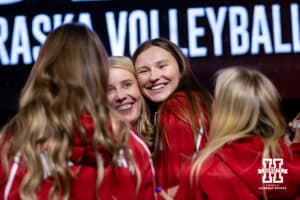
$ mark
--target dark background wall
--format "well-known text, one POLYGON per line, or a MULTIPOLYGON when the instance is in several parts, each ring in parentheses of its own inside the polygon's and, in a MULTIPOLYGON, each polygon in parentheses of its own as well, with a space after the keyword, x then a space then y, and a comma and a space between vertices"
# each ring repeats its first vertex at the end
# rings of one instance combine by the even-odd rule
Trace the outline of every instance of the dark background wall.
POLYGON ((163 6, 161 1, 127 1, 109 0, 105 1, 47 0, 25 0, 8 4, 0 3, 0 125, 2 126, 17 111, 17 101, 23 86, 34 62, 39 47, 43 42, 48 32, 61 24, 73 21, 79 21, 87 24, 98 33, 110 54, 119 55, 131 55, 138 44, 147 39, 160 36, 169 38, 182 48, 190 60, 192 69, 202 84, 213 90, 213 76, 216 70, 233 65, 242 65, 258 69, 268 76, 274 83, 282 96, 282 108, 287 120, 291 120, 300 110, 300 91, 298 87, 300 80, 300 4, 295 1, 269 1, 263 3, 256 1, 227 0, 223 1, 164 1, 163 6))

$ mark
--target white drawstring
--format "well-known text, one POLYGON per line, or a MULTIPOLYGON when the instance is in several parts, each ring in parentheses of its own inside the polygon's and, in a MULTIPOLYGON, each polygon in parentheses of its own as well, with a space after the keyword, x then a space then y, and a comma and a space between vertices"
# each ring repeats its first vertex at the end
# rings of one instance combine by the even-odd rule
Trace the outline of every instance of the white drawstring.
POLYGON ((200 119, 199 122, 200 128, 199 133, 196 140, 196 148, 195 152, 193 156, 193 158, 198 154, 202 139, 204 131, 203 127, 202 126, 200 119))
POLYGON ((47 154, 42 153, 41 155, 40 155, 43 167, 44 175, 44 179, 45 179, 51 175, 48 162, 48 158, 47 154))
POLYGON ((118 166, 126 168, 128 167, 127 162, 124 156, 124 152, 122 148, 119 152, 118 166))
MULTIPOLYGON (((118 166, 121 167, 128 168, 131 173, 133 174, 135 173, 135 169, 132 163, 130 162, 128 167, 128 163, 124 155, 124 150, 122 149, 120 149, 119 153, 119 157, 117 163, 118 161, 118 166)), ((132 151, 133 150, 129 149, 129 153, 131 154, 132 157, 132 151)))
MULTIPOLYGON (((21 153, 19 152, 15 155, 13 164, 10 172, 9 175, 7 183, 5 187, 4 196, 4 200, 8 200, 8 197, 13 184, 14 179, 16 175, 18 169, 21 153)), ((40 155, 43 167, 44 173, 44 179, 45 179, 51 175, 49 167, 48 158, 47 154, 42 154, 40 155)), ((68 166, 70 166, 74 165, 70 160, 68 163, 68 166)), ((126 160, 125 162, 126 166, 127 166, 126 160)))
POLYGON ((9 175, 7 185, 6 183, 4 194, 4 200, 7 200, 15 177, 18 167, 21 153, 19 152, 15 155, 14 160, 14 162, 12 166, 12 168, 9 175))
POLYGON ((200 125, 201 126, 200 129, 199 133, 197 137, 196 146, 196 152, 198 153, 200 146, 203 134, 204 130, 203 132, 203 127, 200 125))

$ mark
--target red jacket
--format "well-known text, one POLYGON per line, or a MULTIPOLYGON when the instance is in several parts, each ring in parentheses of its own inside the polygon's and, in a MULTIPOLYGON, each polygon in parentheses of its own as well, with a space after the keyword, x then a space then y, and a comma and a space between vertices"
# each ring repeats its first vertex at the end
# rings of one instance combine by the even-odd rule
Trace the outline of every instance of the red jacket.
POLYGON ((246 200, 263 199, 263 188, 265 188, 268 199, 296 199, 300 194, 300 143, 295 144, 291 147, 291 151, 280 141, 282 156, 278 159, 282 159, 282 167, 277 162, 275 170, 284 172, 280 176, 277 172, 275 180, 283 183, 275 183, 269 173, 265 173, 265 178, 261 170, 265 169, 270 170, 270 165, 265 162, 262 161, 263 140, 257 136, 252 136, 247 138, 241 139, 227 144, 210 157, 202 164, 199 176, 195 179, 198 183, 190 184, 190 167, 187 168, 182 177, 179 188, 176 194, 175 200, 183 200, 187 199, 200 200, 204 199, 233 200, 246 200), (267 183, 263 186, 262 180, 272 182, 267 183), (263 168, 263 162, 266 165, 263 168))
POLYGON ((131 134, 129 140, 129 146, 133 153, 134 158, 138 166, 142 176, 142 181, 137 200, 138 199, 141 200, 154 200, 156 199, 155 186, 155 173, 153 163, 151 158, 151 154, 148 147, 144 141, 142 139, 138 132, 132 129, 131 134))
MULTIPOLYGON (((126 199, 155 199, 154 187, 154 177, 149 153, 142 142, 132 132, 129 138, 129 146, 142 176, 142 182, 136 197, 137 180, 135 172, 131 170, 132 165, 131 165, 125 160, 126 166, 118 166, 114 168, 108 164, 111 158, 110 154, 100 149, 101 154, 105 162, 104 177, 103 181, 97 193, 100 198, 104 200, 126 199)), ((80 120, 87 134, 87 143, 83 143, 79 136, 77 131, 75 129, 74 146, 71 158, 72 166, 70 166, 71 169, 77 176, 71 179, 71 194, 70 199, 76 199, 80 200, 85 199, 96 199, 95 184, 96 184, 97 174, 95 156, 92 145, 92 140, 94 129, 94 125, 92 120, 88 115, 83 114, 80 120)), ((19 199, 19 186, 26 172, 24 168, 19 163, 16 174, 14 177, 12 186, 9 192, 9 199, 19 199)), ((51 176, 48 176, 43 182, 38 192, 37 191, 39 199, 46 199, 52 184, 51 176)), ((4 198, 4 192, 7 182, 3 180, 3 171, 0 165, 0 176, 1 180, 0 185, 0 199, 4 198)))
MULTIPOLYGON (((190 124, 182 121, 178 116, 182 114, 182 107, 189 112, 190 110, 186 94, 182 92, 179 92, 167 102, 167 107, 162 108, 160 124, 158 125, 165 130, 161 132, 161 149, 159 152, 158 158, 155 162, 155 170, 157 182, 157 185, 165 189, 171 187, 176 186, 179 182, 182 170, 186 164, 190 163, 196 149, 201 149, 206 143, 206 138, 204 133, 201 138, 201 141, 197 147, 196 147, 193 130, 190 124)), ((208 121, 206 110, 202 102, 199 97, 197 97, 203 113, 204 119, 204 124, 202 128, 208 130, 209 126, 208 121)), ((189 115, 184 115, 188 120, 190 122, 192 117, 189 115)), ((192 96, 196 93, 191 92, 192 96)))

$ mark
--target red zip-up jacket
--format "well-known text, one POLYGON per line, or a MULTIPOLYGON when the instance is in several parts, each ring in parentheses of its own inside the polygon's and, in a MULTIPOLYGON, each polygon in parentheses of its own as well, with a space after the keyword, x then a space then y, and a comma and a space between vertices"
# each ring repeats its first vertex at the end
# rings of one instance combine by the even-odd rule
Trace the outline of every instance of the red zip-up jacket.
POLYGON ((251 200, 264 199, 263 188, 266 191, 267 199, 279 199, 283 200, 296 199, 300 199, 300 143, 293 144, 290 149, 281 141, 279 141, 282 153, 275 165, 271 165, 263 162, 262 154, 263 148, 263 141, 261 137, 257 136, 252 136, 247 138, 241 139, 227 144, 206 160, 204 162, 201 167, 199 176, 196 176, 192 185, 190 181, 190 167, 187 168, 182 177, 179 188, 175 196, 175 200, 183 200, 187 199, 200 200, 216 200, 251 200), (272 168, 275 173, 271 174, 267 173, 262 173, 263 171, 267 172, 272 168), (276 177, 275 181, 282 183, 276 183, 272 177, 276 177), (263 185, 265 181, 270 182, 263 185))
MULTIPOLYGON (((175 186, 179 183, 180 177, 185 165, 190 163, 195 152, 202 149, 206 143, 206 136, 203 131, 202 132, 197 140, 199 143, 197 146, 194 136, 193 130, 191 124, 181 120, 179 115, 183 115, 182 113, 182 109, 188 110, 189 115, 180 116, 189 119, 186 121, 190 122, 194 116, 192 116, 188 102, 187 95, 183 92, 179 92, 167 101, 167 106, 163 107, 161 113, 161 118, 159 126, 161 127, 161 146, 160 150, 158 154, 158 158, 154 162, 157 185, 165 189, 175 186)), ((198 101, 203 113, 204 120, 204 124, 202 124, 202 130, 205 128, 208 132, 209 127, 209 123, 206 110, 203 103, 199 97, 197 96, 198 101)), ((197 94, 194 92, 190 91, 191 96, 197 94)))
MULTIPOLYGON (((95 156, 92 145, 92 139, 94 131, 94 124, 91 117, 86 114, 82 114, 80 120, 83 127, 86 131, 86 135, 87 139, 85 143, 81 140, 75 128, 74 145, 70 162, 70 167, 76 176, 70 180, 71 186, 71 190, 70 199, 78 200, 87 199, 96 199, 96 194, 101 200, 140 199, 156 199, 154 188, 154 175, 149 153, 142 142, 135 134, 134 132, 131 132, 129 139, 129 148, 130 148, 136 163, 141 173, 141 185, 137 191, 137 180, 135 171, 132 169, 132 165, 126 160, 120 160, 122 164, 114 168, 109 163, 111 158, 110 154, 99 147, 100 152, 104 161, 104 167, 105 165, 103 182, 97 192, 95 191, 97 175, 97 172, 95 156)), ((20 199, 19 191, 20 184, 26 172, 26 168, 19 161, 16 172, 11 183, 11 186, 8 192, 7 199, 11 200, 20 199)), ((47 199, 52 184, 51 173, 43 181, 38 192, 37 190, 38 199, 47 199)), ((0 199, 4 199, 4 192, 7 188, 8 182, 3 173, 3 170, 0 164, 0 199)))

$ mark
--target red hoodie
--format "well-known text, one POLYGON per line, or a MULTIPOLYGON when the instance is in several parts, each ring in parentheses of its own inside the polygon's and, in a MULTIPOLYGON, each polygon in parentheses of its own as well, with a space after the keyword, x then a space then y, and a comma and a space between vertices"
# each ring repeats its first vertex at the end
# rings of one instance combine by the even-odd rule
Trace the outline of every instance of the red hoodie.
MULTIPOLYGON (((165 189, 175 186, 179 183, 180 177, 185 165, 190 163, 195 152, 202 149, 206 143, 206 136, 202 133, 200 137, 201 138, 199 145, 195 144, 195 140, 193 130, 190 124, 182 121, 179 117, 182 113, 181 108, 185 109, 189 115, 181 116, 182 117, 187 117, 190 122, 194 116, 191 113, 191 108, 189 107, 188 100, 186 94, 182 92, 178 92, 175 96, 168 100, 167 105, 162 110, 161 114, 161 118, 159 126, 163 129, 161 137, 161 146, 157 160, 155 160, 155 170, 156 175, 157 185, 165 189)), ((209 124, 207 115, 206 110, 202 101, 198 96, 199 104, 201 107, 204 118, 204 124, 202 124, 202 128, 208 130, 209 124)), ((191 95, 197 95, 193 92, 190 92, 191 95)))
MULTIPOLYGON (((83 127, 86 131, 86 137, 87 139, 85 143, 81 140, 76 129, 74 132, 74 146, 72 152, 70 169, 77 175, 71 179, 71 190, 70 199, 78 200, 87 199, 96 199, 96 193, 101 200, 130 199, 155 199, 154 188, 154 176, 151 170, 151 166, 150 157, 140 142, 135 139, 131 134, 129 138, 129 145, 137 165, 141 172, 143 181, 136 195, 137 181, 136 174, 132 169, 132 165, 124 159, 121 166, 118 166, 114 168, 109 164, 111 158, 110 154, 100 149, 99 150, 105 162, 104 176, 103 181, 97 193, 95 191, 97 175, 95 156, 92 145, 92 139, 94 131, 94 124, 91 117, 86 114, 82 114, 80 121, 83 127), (142 160, 144 167, 141 168, 137 159, 142 160), (148 179, 144 178, 145 175, 148 179)), ((9 193, 8 199, 20 199, 18 189, 23 177, 24 177, 25 171, 23 167, 19 165, 13 180, 9 193)), ((51 176, 45 178, 38 192, 39 199, 47 199, 52 183, 51 176)), ((0 183, 0 199, 4 198, 4 190, 7 185, 4 181, 4 185, 0 183)), ((0 178, 3 171, 0 165, 0 178)))
POLYGON ((227 144, 204 162, 201 167, 200 174, 196 179, 198 183, 190 184, 190 167, 187 168, 182 177, 179 188, 176 194, 175 200, 183 200, 187 199, 200 200, 204 199, 233 200, 240 200, 263 199, 263 188, 265 188, 268 199, 282 199, 286 200, 299 198, 300 194, 300 143, 293 144, 290 150, 280 140, 282 155, 279 159, 282 161, 274 165, 276 170, 281 171, 281 176, 277 173, 272 175, 267 173, 264 179, 262 171, 270 169, 270 165, 262 162, 263 140, 257 136, 253 136, 242 139, 227 144), (263 184, 263 180, 271 182, 263 184), (271 178, 276 175, 275 181, 271 178), (275 183, 276 180, 283 183, 275 183))

